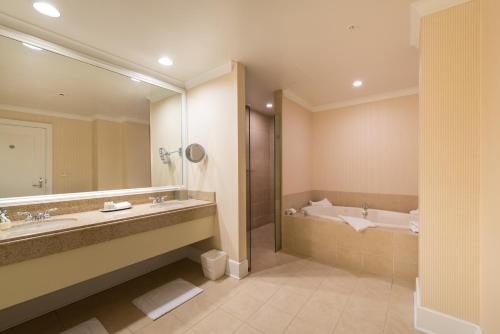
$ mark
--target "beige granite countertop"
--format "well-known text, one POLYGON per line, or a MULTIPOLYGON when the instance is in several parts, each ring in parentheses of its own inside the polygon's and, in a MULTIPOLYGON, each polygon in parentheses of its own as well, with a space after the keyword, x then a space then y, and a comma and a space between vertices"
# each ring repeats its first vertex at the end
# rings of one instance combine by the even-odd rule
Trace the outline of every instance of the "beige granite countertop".
POLYGON ((14 222, 11 229, 0 231, 0 265, 4 265, 23 261, 29 259, 48 255, 113 239, 168 226, 212 215, 216 213, 216 203, 195 199, 166 201, 162 204, 141 204, 135 205, 130 209, 111 212, 102 212, 98 210, 54 216, 46 221, 42 222, 14 222))

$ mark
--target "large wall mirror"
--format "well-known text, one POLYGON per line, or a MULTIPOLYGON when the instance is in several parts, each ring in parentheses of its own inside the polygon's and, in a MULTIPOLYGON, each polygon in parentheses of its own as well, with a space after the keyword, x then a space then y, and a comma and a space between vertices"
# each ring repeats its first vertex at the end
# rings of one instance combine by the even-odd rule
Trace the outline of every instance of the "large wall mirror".
POLYGON ((8 37, 0 36, 0 167, 0 199, 20 197, 155 187, 178 186, 183 185, 183 89, 167 89, 168 84, 162 85, 152 84, 129 75, 127 71, 116 71, 72 57, 8 37))

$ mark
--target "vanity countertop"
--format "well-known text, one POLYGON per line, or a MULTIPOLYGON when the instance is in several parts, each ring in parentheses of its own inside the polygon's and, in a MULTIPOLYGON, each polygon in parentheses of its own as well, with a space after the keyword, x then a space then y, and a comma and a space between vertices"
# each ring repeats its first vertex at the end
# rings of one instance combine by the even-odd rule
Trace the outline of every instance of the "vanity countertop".
POLYGON ((167 201, 162 204, 138 204, 129 209, 111 212, 102 212, 98 210, 54 216, 44 222, 13 222, 13 228, 0 232, 0 266, 18 262, 90 245, 110 240, 177 224, 214 215, 216 211, 216 203, 195 199, 167 201))

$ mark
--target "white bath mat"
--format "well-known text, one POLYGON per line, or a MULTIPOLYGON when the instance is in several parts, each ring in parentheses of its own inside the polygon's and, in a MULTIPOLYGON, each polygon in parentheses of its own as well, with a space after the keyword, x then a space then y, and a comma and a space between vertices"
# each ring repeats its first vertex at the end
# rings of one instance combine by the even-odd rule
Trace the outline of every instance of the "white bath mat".
POLYGON ((64 331, 60 334, 109 334, 100 321, 96 318, 92 318, 92 319, 86 321, 65 331, 64 331))
POLYGON ((204 290, 182 279, 177 279, 157 288, 133 300, 132 303, 142 311, 150 318, 154 320, 169 312, 197 295, 204 290))

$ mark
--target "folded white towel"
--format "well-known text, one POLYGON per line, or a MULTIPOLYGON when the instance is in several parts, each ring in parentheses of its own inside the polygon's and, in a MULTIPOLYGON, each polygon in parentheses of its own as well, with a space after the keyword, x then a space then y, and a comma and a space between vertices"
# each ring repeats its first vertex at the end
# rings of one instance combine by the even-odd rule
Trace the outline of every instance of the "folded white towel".
POLYGON ((334 205, 326 198, 322 200, 317 202, 309 201, 309 205, 312 206, 330 207, 334 205))
POLYGON ((338 217, 345 221, 347 223, 354 229, 358 232, 362 231, 370 227, 376 227, 376 224, 366 219, 354 217, 339 215, 338 217))
POLYGON ((131 208, 131 203, 126 201, 122 202, 116 203, 114 203, 114 209, 118 210, 123 209, 131 208))
POLYGON ((417 221, 410 221, 409 226, 410 230, 415 233, 419 233, 419 222, 417 221))
POLYGON ((413 215, 418 215, 419 213, 419 209, 414 209, 416 210, 411 210, 409 213, 413 215))

